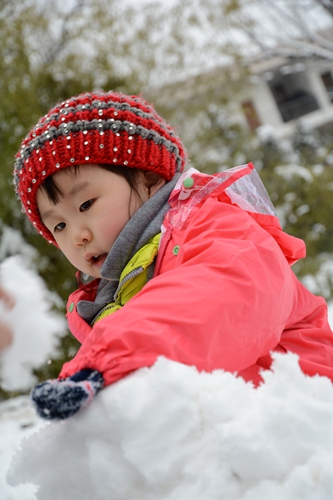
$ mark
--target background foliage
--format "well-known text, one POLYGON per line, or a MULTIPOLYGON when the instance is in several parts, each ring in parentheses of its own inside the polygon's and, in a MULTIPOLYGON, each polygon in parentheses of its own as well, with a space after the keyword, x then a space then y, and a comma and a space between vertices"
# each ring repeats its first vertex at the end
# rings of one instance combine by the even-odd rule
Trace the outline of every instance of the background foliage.
MULTIPOLYGON (((36 234, 21 212, 12 188, 12 172, 14 157, 25 134, 53 104, 83 91, 101 88, 142 94, 176 127, 186 146, 193 166, 203 171, 212 172, 250 161, 255 163, 278 211, 282 223, 286 231, 306 240, 309 258, 295 266, 295 271, 313 290, 329 299, 333 294, 332 256, 333 252, 333 219, 331 215, 333 182, 333 146, 330 133, 300 130, 288 141, 277 141, 273 136, 262 140, 252 132, 239 126, 232 118, 236 105, 236 96, 249 82, 249 70, 243 63, 242 47, 233 36, 234 30, 249 34, 254 28, 253 19, 241 17, 240 7, 247 1, 187 0, 168 4, 164 2, 145 4, 139 9, 131 4, 109 0, 60 0, 56 2, 25 0, 20 3, 0 0, 0 203, 1 231, 7 226, 16 229, 23 237, 25 242, 39 250, 33 264, 48 284, 64 301, 75 286, 74 270, 57 249, 47 243, 36 234)), ((71 357, 77 348, 76 342, 67 335, 52 363, 42 368, 38 374, 42 378, 57 376, 63 361, 71 357)), ((2 259, 16 251, 9 245, 0 252, 2 259)), ((304 0, 294 0, 293 7, 297 4, 304 14, 304 0)), ((257 0, 264 5, 266 0, 257 0)))

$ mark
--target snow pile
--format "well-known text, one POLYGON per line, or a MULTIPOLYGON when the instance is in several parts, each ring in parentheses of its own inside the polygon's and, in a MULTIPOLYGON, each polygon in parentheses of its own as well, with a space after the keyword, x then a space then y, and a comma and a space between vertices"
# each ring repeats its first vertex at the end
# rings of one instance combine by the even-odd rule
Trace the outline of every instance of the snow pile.
POLYGON ((0 315, 3 320, 13 327, 14 342, 0 354, 0 376, 1 386, 6 390, 12 391, 19 390, 27 390, 33 386, 36 380, 31 371, 43 365, 55 351, 60 336, 66 334, 66 322, 62 315, 56 313, 51 310, 53 304, 58 302, 60 298, 46 290, 43 280, 33 271, 27 268, 25 260, 22 256, 16 255, 5 260, 0 266, 1 282, 7 291, 12 294, 16 301, 15 307, 8 311, 0 301, 0 315))
POLYGON ((34 492, 37 491, 37 487, 33 485, 22 485, 12 489, 6 482, 5 476, 12 456, 15 452, 21 440, 37 430, 37 426, 40 427, 46 425, 38 419, 28 396, 21 396, 0 403, 0 496, 1 500, 36 500, 34 492))
POLYGON ((36 496, 32 496, 31 486, 24 499, 53 500, 106 500, 137 500, 281 500, 333 500, 333 385, 326 377, 307 377, 300 371, 296 355, 274 355, 273 371, 263 372, 265 382, 258 389, 229 373, 218 371, 211 374, 200 373, 194 368, 160 358, 152 368, 144 368, 101 391, 89 407, 67 421, 49 424, 22 442, 22 450, 14 457, 7 480, 14 486, 31 483, 39 486, 36 496))

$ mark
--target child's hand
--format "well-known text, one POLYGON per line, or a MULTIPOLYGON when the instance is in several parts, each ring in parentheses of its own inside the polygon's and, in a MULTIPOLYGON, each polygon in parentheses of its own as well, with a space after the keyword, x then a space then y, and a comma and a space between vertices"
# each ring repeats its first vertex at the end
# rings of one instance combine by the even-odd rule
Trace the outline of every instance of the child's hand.
POLYGON ((13 296, 6 291, 1 285, 0 288, 0 298, 4 303, 8 310, 13 308, 15 304, 15 300, 13 296))
POLYGON ((1 350, 7 347, 12 343, 13 337, 11 329, 7 324, 0 321, 0 350, 1 350))
POLYGON ((69 378, 62 380, 55 379, 43 382, 35 386, 31 394, 34 405, 39 416, 48 420, 60 420, 65 419, 75 414, 83 407, 87 406, 99 390, 103 388, 104 381, 101 373, 96 370, 85 369, 78 372, 69 378))
MULTIPOLYGON (((0 351, 4 348, 9 346, 12 342, 13 339, 11 327, 5 323, 1 319, 0 324, 0 351)), ((12 309, 15 304, 15 299, 0 285, 0 299, 5 305, 7 309, 12 309)))

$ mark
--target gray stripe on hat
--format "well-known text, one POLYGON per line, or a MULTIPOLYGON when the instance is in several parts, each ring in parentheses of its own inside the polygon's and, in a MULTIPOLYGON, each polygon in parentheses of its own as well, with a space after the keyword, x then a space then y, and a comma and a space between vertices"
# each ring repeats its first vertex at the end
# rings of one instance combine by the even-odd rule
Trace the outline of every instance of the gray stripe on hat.
POLYGON ((138 135, 147 140, 152 140, 155 144, 160 145, 166 148, 168 152, 174 154, 176 158, 177 171, 179 171, 183 161, 179 153, 179 149, 175 143, 162 136, 155 131, 144 127, 140 125, 136 125, 130 122, 111 119, 105 120, 99 119, 95 119, 91 121, 84 121, 80 120, 76 122, 61 123, 58 127, 52 126, 47 131, 31 140, 25 147, 21 149, 20 156, 15 163, 15 170, 19 171, 23 168, 25 160, 30 157, 33 151, 43 147, 46 142, 53 140, 60 136, 64 136, 72 133, 93 130, 103 131, 110 130, 115 133, 122 131, 126 131, 129 135, 138 135))
POLYGON ((91 103, 83 104, 79 104, 76 106, 70 106, 64 102, 59 109, 59 111, 54 113, 51 115, 46 115, 44 121, 37 124, 35 128, 37 129, 54 120, 58 121, 61 115, 68 115, 69 113, 73 113, 87 111, 91 111, 95 109, 103 111, 104 110, 114 109, 116 111, 123 111, 127 110, 137 116, 156 122, 171 136, 177 138, 177 136, 170 126, 156 113, 155 114, 143 111, 139 108, 131 106, 129 103, 110 100, 106 102, 96 99, 91 103))

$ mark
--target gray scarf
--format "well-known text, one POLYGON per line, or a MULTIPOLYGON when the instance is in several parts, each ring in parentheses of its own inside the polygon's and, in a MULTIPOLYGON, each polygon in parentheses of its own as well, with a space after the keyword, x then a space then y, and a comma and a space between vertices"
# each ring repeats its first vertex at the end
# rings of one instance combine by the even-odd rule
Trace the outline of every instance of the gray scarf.
MULTIPOLYGON (((139 249, 143 247, 150 239, 160 232, 165 214, 169 208, 168 200, 173 189, 180 175, 176 174, 170 182, 165 184, 161 189, 138 209, 125 226, 114 243, 101 269, 101 274, 102 278, 99 284, 95 300, 94 302, 83 300, 77 304, 77 310, 81 317, 90 323, 103 307, 114 300, 114 295, 118 286, 120 275, 126 265, 139 249)), ((153 269, 151 269, 149 274, 152 278, 153 269)))

